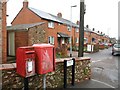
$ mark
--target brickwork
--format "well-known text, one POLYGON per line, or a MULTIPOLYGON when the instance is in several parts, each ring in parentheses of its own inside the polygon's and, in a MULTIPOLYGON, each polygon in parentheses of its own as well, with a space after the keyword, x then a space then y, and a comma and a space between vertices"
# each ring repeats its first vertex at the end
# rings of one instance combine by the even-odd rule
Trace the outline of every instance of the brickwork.
POLYGON ((16 51, 18 47, 24 46, 28 46, 28 32, 26 31, 21 31, 19 32, 15 32, 15 51, 16 51))
POLYGON ((2 3, 0 1, 0 63, 2 63, 2 3))
MULTIPOLYGON (((3 89, 7 90, 10 89, 16 88, 17 89, 22 89, 24 88, 24 84, 23 80, 25 80, 17 74, 16 73, 15 64, 11 65, 8 66, 13 67, 13 69, 11 68, 12 69, 8 69, 10 68, 2 70, 2 76, 3 80, 2 85, 3 89)), ((56 70, 54 72, 46 74, 46 82, 47 88, 63 88, 64 75, 64 71, 63 66, 64 68, 63 64, 64 66, 63 60, 68 60, 68 58, 64 58, 62 59, 56 59, 56 70)), ((87 58, 83 57, 85 58, 80 58, 76 59, 75 74, 75 83, 81 82, 87 80, 91 78, 91 73, 90 62, 90 58, 87 58)), ((38 75, 28 78, 29 82, 29 88, 32 89, 42 89, 43 85, 42 81, 43 77, 43 75, 38 75)), ((71 82, 71 67, 68 67, 67 72, 67 78, 68 76, 67 81, 69 85, 71 82)))
MULTIPOLYGON (((54 28, 48 28, 48 21, 50 20, 43 19, 38 16, 36 16, 38 15, 34 13, 27 7, 26 6, 28 6, 28 3, 29 2, 25 3, 27 2, 22 2, 24 3, 23 6, 23 7, 19 13, 14 19, 12 22, 12 25, 23 24, 27 24, 41 22, 45 22, 46 24, 47 29, 46 34, 47 40, 49 36, 53 36, 54 38, 54 43, 55 47, 58 47, 58 42, 57 38, 58 40, 57 32, 61 32, 69 35, 69 37, 71 33, 69 30, 68 32, 67 25, 58 23, 56 22, 54 22, 54 28), (27 5, 24 5, 26 4, 27 4, 27 5)), ((72 29, 72 37, 73 35, 72 39, 73 37, 72 41, 73 39, 73 44, 77 44, 75 42, 75 35, 76 35, 77 38, 78 36, 78 34, 75 34, 75 30, 74 26, 72 29)), ((62 18, 62 14, 61 17, 58 18, 62 18)), ((69 46, 69 45, 67 42, 68 46, 69 46)))
MULTIPOLYGON (((46 27, 44 23, 33 27, 31 27, 29 28, 24 30, 20 30, 12 31, 14 30, 8 31, 8 33, 13 32, 14 32, 15 36, 14 39, 15 37, 15 43, 14 41, 15 47, 15 54, 18 47, 28 46, 32 46, 34 44, 43 43, 47 43, 48 41, 47 37, 46 36, 46 27)), ((9 48, 8 49, 9 51, 9 48)))
POLYGON ((2 63, 6 63, 7 59, 7 37, 6 24, 6 4, 8 3, 4 2, 2 4, 2 63))

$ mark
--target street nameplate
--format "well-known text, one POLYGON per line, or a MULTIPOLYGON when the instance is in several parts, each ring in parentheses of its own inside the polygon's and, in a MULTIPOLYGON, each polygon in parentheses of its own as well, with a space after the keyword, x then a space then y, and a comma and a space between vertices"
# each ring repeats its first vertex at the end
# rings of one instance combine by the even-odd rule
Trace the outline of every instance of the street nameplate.
POLYGON ((73 60, 68 60, 67 63, 67 67, 70 66, 74 65, 73 64, 73 60))

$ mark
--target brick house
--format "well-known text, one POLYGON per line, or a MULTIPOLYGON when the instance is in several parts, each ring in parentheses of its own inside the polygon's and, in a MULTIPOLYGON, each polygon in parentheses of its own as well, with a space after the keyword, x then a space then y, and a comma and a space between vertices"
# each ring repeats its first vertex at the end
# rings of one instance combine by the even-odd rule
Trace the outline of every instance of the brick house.
POLYGON ((88 25, 83 29, 85 30, 84 35, 84 40, 85 38, 84 43, 87 44, 85 43, 92 44, 104 44, 102 43, 106 44, 104 43, 109 43, 110 39, 108 36, 99 31, 95 31, 94 27, 92 30, 88 27, 88 25))
POLYGON ((60 13, 57 14, 57 16, 50 14, 40 10, 29 7, 28 6, 28 1, 26 0, 24 0, 22 9, 19 12, 12 22, 12 24, 11 22, 12 26, 22 24, 29 24, 43 22, 47 23, 45 25, 46 28, 47 26, 46 30, 49 31, 45 34, 47 34, 48 42, 46 43, 50 43, 55 45, 55 47, 62 46, 60 45, 65 44, 69 46, 69 45, 71 42, 70 43, 71 27, 71 23, 72 25, 72 44, 78 46, 78 40, 79 32, 78 34, 79 29, 79 25, 76 24, 71 22, 68 20, 62 18, 62 14, 60 13))
MULTIPOLYGON (((72 46, 78 46, 79 40, 79 22, 78 20, 76 24, 71 22, 72 21, 67 20, 62 18, 62 13, 58 13, 57 16, 45 12, 34 8, 32 8, 28 6, 29 2, 26 0, 24 0, 22 9, 21 9, 17 15, 13 20, 11 23, 12 25, 11 29, 8 29, 8 33, 12 31, 13 32, 17 33, 17 31, 22 31, 19 28, 15 30, 14 31, 14 26, 15 28, 17 24, 18 25, 22 26, 24 23, 24 25, 31 24, 35 25, 33 24, 37 23, 44 22, 45 31, 46 33, 45 38, 46 38, 45 42, 48 43, 52 44, 56 47, 61 47, 63 45, 67 45, 67 48, 68 46, 69 48, 71 42, 72 43, 72 46), (70 40, 70 39, 71 33, 72 35, 72 42, 70 40), (71 32, 71 24, 72 26, 72 33, 71 32)), ((99 43, 99 40, 100 42, 101 38, 103 38, 101 34, 91 30, 91 29, 88 28, 90 27, 85 27, 84 38, 84 44, 90 43, 88 44, 95 43, 99 43)), ((19 37, 23 37, 24 36, 24 32, 23 34, 19 35, 19 37)), ((39 38, 40 41, 43 38, 39 38)), ((38 43, 42 43, 40 42, 35 42, 38 43)), ((15 43, 15 45, 18 45, 16 43, 15 43)), ((9 43, 8 47, 10 45, 9 43)), ((15 46, 16 49, 17 46, 16 46, 15 46)), ((25 40, 28 41, 30 40, 25 40)), ((30 44, 25 44, 28 45, 30 44)), ((34 44, 33 42, 32 44, 34 44)), ((20 46, 22 46, 21 44, 20 46)), ((16 39, 16 36, 15 37, 16 39)))

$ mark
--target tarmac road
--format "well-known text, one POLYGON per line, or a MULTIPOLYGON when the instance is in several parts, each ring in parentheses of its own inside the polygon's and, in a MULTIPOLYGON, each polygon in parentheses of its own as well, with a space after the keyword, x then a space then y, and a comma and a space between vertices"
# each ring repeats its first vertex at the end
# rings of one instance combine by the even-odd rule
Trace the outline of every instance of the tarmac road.
POLYGON ((92 79, 105 83, 111 86, 112 87, 118 88, 118 61, 120 57, 119 55, 112 56, 111 52, 111 48, 107 49, 101 50, 100 51, 96 53, 84 54, 84 56, 89 57, 91 57, 91 61, 92 61, 91 65, 92 73, 92 79))

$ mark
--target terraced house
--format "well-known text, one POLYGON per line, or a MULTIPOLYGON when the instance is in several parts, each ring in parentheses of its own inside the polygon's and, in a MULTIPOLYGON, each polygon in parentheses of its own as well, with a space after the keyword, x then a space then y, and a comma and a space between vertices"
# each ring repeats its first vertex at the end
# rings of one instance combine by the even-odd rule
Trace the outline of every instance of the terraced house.
MULTIPOLYGON (((8 27, 8 35, 9 39, 13 39, 12 36, 13 38, 14 36, 14 40, 8 40, 9 46, 8 45, 8 49, 9 47, 14 48, 14 47, 17 48, 16 46, 18 46, 17 44, 18 44, 17 42, 19 42, 19 45, 20 46, 22 40, 15 42, 13 42, 10 45, 10 41, 15 41, 16 37, 18 38, 16 33, 15 32, 21 31, 20 28, 23 25, 30 26, 27 24, 31 24, 32 26, 36 24, 37 24, 38 27, 38 24, 36 23, 44 23, 44 28, 43 28, 45 32, 45 36, 44 38, 46 39, 45 42, 48 43, 55 45, 55 47, 59 47, 63 45, 64 44, 68 46, 69 48, 69 44, 72 43, 74 45, 78 45, 79 28, 79 25, 76 24, 71 22, 68 20, 62 18, 62 13, 58 13, 57 16, 45 12, 34 8, 32 8, 28 6, 29 2, 26 0, 24 0, 22 9, 19 12, 12 22, 12 26, 10 27, 8 27), (71 27, 71 23, 72 25, 72 42, 70 41, 71 27), (13 43, 15 44, 13 45, 12 45, 13 43)), ((39 43, 43 43, 38 41, 40 40, 36 41, 38 42, 33 42, 30 44, 39 43)), ((19 38, 23 37, 25 34, 21 35, 20 36, 19 38)), ((29 44, 27 44, 22 44, 22 46, 25 46, 29 44)), ((36 34, 38 34, 37 31, 36 34)), ((9 50, 10 53, 10 48, 9 50)), ((35 28, 34 29, 35 31, 35 28)), ((24 39, 25 41, 25 38, 24 39)))
MULTIPOLYGON (((25 46, 32 45, 36 43, 48 43, 52 44, 56 47, 61 47, 64 45, 65 45, 69 48, 71 42, 72 44, 72 46, 78 46, 79 36, 79 21, 76 22, 76 24, 66 19, 62 18, 62 13, 58 13, 56 16, 34 8, 29 7, 29 2, 26 0, 23 1, 23 6, 17 15, 13 20, 11 24, 13 25, 9 27, 8 28, 8 55, 13 55, 14 57, 16 49, 21 46, 25 46), (70 40, 71 33, 72 31, 72 40, 70 40), (72 29, 71 27, 72 24, 72 29)), ((85 44, 87 43, 91 43, 91 41, 95 43, 98 43, 99 35, 94 32, 92 32, 89 28, 85 28, 85 44)))

